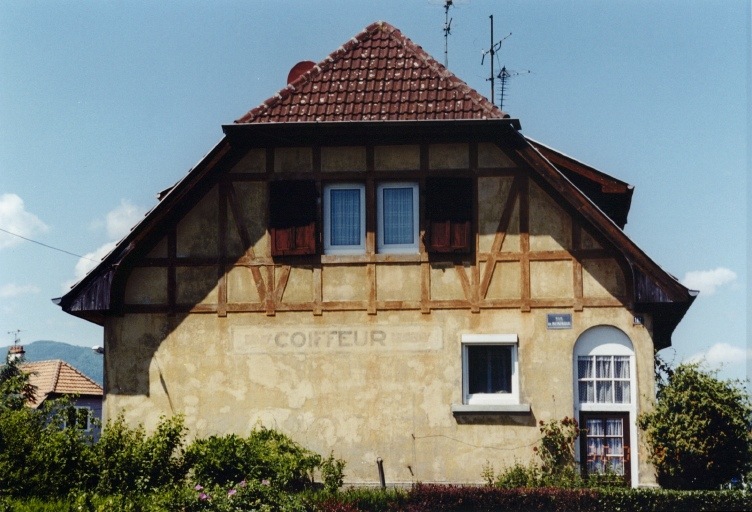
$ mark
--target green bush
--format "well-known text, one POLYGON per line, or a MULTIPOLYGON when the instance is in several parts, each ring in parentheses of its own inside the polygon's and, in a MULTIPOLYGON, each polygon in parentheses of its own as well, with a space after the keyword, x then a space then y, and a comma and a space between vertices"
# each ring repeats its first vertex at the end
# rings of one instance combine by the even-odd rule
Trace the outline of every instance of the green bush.
POLYGON ((645 430, 647 442, 650 448, 650 460, 656 468, 658 481, 661 487, 679 489, 714 489, 747 472, 752 464, 749 430, 752 419, 752 406, 740 382, 718 380, 714 375, 703 371, 696 364, 680 365, 668 374, 667 383, 660 385, 657 402, 652 412, 642 414, 638 419, 639 427, 645 430))
POLYGON ((483 469, 483 478, 490 485, 505 489, 554 487, 565 489, 572 489, 592 487, 622 487, 626 485, 622 476, 611 474, 593 474, 584 479, 574 457, 574 446, 576 438, 581 432, 575 419, 566 417, 561 420, 540 421, 539 426, 541 438, 533 450, 540 460, 540 466, 532 461, 527 465, 518 462, 494 475, 493 467, 489 464, 483 469))
POLYGON ((106 424, 99 440, 94 447, 94 457, 93 468, 98 476, 92 490, 101 495, 114 495, 132 493, 143 493, 162 487, 175 485, 183 481, 186 471, 182 456, 182 449, 186 431, 182 416, 161 419, 156 431, 148 436, 142 426, 134 428, 127 426, 122 415, 106 424))
POLYGON ((337 491, 342 486, 344 479, 344 473, 345 461, 341 459, 335 459, 333 451, 328 458, 322 460, 320 465, 322 478, 325 490, 332 493, 337 491))
POLYGON ((268 481, 274 488, 290 491, 297 491, 309 486, 313 481, 313 473, 322 463, 321 456, 300 446, 287 436, 274 430, 258 427, 245 439, 233 434, 199 439, 190 444, 185 453, 185 464, 191 468, 191 473, 194 483, 208 487, 233 485, 241 481, 252 482, 268 481))
POLYGON ((64 497, 73 489, 83 486, 90 479, 92 459, 91 440, 90 436, 78 429, 59 429, 59 416, 67 405, 67 401, 45 403, 39 410, 29 408, 0 410, 0 494, 17 497, 38 497, 49 498, 64 497))

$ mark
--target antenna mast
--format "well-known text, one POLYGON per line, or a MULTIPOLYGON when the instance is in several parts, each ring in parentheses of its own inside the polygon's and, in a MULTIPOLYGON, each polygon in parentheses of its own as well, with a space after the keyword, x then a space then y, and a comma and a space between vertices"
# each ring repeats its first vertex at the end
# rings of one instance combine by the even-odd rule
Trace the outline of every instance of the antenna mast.
POLYGON ((444 4, 445 14, 445 22, 443 30, 444 34, 445 43, 444 60, 444 64, 448 69, 448 37, 451 33, 451 25, 452 19, 448 16, 449 8, 453 5, 453 0, 445 0, 445 6, 444 4))
POLYGON ((512 35, 511 33, 506 36, 497 42, 494 42, 494 30, 493 15, 489 15, 491 32, 490 47, 483 55, 481 63, 482 66, 486 55, 490 55, 491 67, 491 71, 490 76, 486 80, 491 82, 491 103, 495 104, 494 94, 495 92, 495 78, 497 78, 494 72, 494 57, 497 51, 501 48, 503 41, 512 35))
POLYGON ((14 345, 18 344, 19 340, 20 342, 20 337, 19 335, 22 330, 18 329, 14 331, 8 331, 7 334, 12 334, 14 337, 14 342, 13 340, 14 345))

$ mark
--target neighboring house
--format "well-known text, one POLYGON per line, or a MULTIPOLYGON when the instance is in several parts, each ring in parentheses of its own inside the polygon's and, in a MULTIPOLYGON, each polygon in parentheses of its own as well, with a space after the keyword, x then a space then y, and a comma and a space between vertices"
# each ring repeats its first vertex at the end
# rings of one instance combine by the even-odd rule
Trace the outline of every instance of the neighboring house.
POLYGON ((184 414, 192 436, 248 432, 258 424, 281 430, 311 449, 346 459, 349 483, 378 482, 376 460, 381 458, 388 482, 479 482, 487 460, 497 468, 531 459, 540 421, 576 416, 589 431, 579 442, 578 458, 589 471, 602 471, 607 464, 634 485, 655 482, 635 420, 654 395, 654 352, 671 344, 671 335, 696 296, 645 254, 624 233, 633 187, 522 135, 520 123, 498 109, 389 24, 372 24, 321 62, 295 65, 284 89, 224 129, 225 136, 178 184, 160 194, 160 202, 116 248, 59 302, 65 312, 104 326, 106 418, 122 413, 128 422, 154 428, 163 414, 184 414))
POLYGON ((18 368, 29 375, 29 381, 35 388, 35 400, 28 405, 36 409, 46 401, 67 396, 71 402, 71 408, 66 416, 65 427, 73 427, 82 429, 90 433, 97 439, 101 430, 103 389, 91 379, 64 361, 58 360, 49 360, 34 362, 22 362, 18 368))

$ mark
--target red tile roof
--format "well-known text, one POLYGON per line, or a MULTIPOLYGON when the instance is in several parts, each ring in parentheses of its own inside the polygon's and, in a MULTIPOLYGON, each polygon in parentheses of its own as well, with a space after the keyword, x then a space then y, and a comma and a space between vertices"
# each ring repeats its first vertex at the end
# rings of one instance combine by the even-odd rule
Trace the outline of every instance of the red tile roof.
POLYGON ((243 116, 235 123, 330 122, 348 121, 482 119, 509 117, 484 97, 450 72, 392 25, 376 21, 322 61, 295 79, 277 94, 243 116))
POLYGON ((20 368, 29 375, 29 382, 36 387, 34 403, 29 404, 33 407, 38 407, 50 394, 61 395, 86 395, 103 396, 103 389, 97 383, 67 363, 61 360, 42 361, 23 363, 20 368))

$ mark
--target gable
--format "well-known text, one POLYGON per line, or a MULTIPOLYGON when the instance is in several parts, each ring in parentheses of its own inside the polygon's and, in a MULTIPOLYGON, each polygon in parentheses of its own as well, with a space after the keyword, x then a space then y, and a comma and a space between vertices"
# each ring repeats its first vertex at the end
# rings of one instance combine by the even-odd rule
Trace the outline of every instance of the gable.
MULTIPOLYGON (((195 199, 193 206, 160 227, 163 234, 141 258, 132 260, 120 307, 123 312, 166 312, 185 311, 228 312, 321 311, 347 309, 372 311, 408 308, 427 311, 444 308, 479 309, 493 307, 530 309, 554 302, 564 307, 619 306, 631 304, 628 266, 622 255, 545 184, 511 159, 508 149, 491 142, 453 142, 423 145, 387 144, 291 147, 242 150, 206 187, 204 195, 195 199), (419 223, 423 245, 412 255, 388 256, 374 246, 364 250, 363 255, 328 256, 322 248, 323 213, 316 207, 316 252, 293 258, 272 253, 272 191, 275 184, 311 182, 318 205, 325 186, 332 178, 349 183, 403 180, 420 183, 424 216, 419 223), (472 190, 472 246, 469 251, 444 256, 432 253, 426 241, 430 231, 427 186, 440 175, 452 180, 471 178, 472 190), (264 173, 247 164, 250 154, 263 163, 264 173), (374 154, 366 168, 359 168, 360 155, 374 154), (347 171, 339 167, 343 161, 356 164, 347 171), (478 266, 477 276, 466 266, 478 266), (278 164, 282 162, 298 162, 291 166, 278 164)), ((367 209, 377 209, 374 199, 367 199, 367 209)))
POLYGON ((506 116, 388 24, 377 22, 234 124, 224 126, 225 137, 181 182, 162 193, 161 201, 95 270, 58 301, 65 311, 101 324, 108 315, 126 312, 204 312, 223 316, 236 312, 310 311, 318 316, 327 308, 368 311, 369 315, 392 308, 416 309, 427 313, 434 309, 529 308, 561 303, 562 307, 585 307, 586 303, 627 307, 636 312, 656 313, 656 346, 668 345, 671 333, 693 300, 693 295, 640 250, 621 230, 631 195, 630 186, 521 136, 519 122, 506 116), (413 240, 409 256, 381 254, 377 248, 376 187, 388 182, 407 182, 420 194, 419 241, 413 240), (323 250, 322 234, 327 221, 321 206, 330 182, 353 183, 369 207, 360 242, 364 254, 343 260, 323 250), (315 186, 317 206, 305 229, 316 238, 311 244, 302 230, 278 232, 270 219, 269 188, 272 181, 305 181, 315 186), (426 180, 434 176, 473 178, 473 209, 462 219, 446 219, 441 243, 426 242, 441 227, 426 215, 434 209, 425 205, 426 180), (401 282, 420 281, 420 287, 402 296, 401 282), (371 96, 359 95, 358 83, 379 93, 371 96), (617 198, 618 208, 609 213, 610 198, 617 198))

